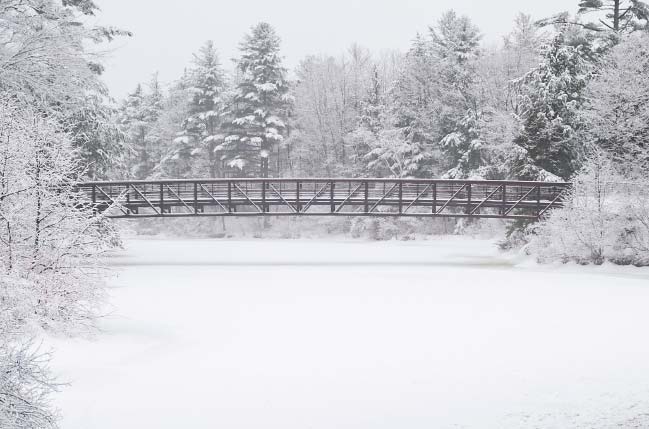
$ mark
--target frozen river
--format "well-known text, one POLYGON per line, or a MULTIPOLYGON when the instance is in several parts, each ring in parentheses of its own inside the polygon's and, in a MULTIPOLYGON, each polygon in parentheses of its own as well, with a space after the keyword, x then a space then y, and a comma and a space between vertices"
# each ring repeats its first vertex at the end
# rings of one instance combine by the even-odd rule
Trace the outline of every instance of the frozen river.
POLYGON ((111 280, 111 314, 100 322, 102 332, 93 339, 56 340, 54 370, 70 384, 56 398, 63 415, 62 429, 216 429, 318 429, 573 428, 649 428, 649 270, 584 267, 540 267, 527 260, 499 254, 492 242, 452 237, 423 242, 305 241, 132 240, 111 261, 117 276, 111 280))

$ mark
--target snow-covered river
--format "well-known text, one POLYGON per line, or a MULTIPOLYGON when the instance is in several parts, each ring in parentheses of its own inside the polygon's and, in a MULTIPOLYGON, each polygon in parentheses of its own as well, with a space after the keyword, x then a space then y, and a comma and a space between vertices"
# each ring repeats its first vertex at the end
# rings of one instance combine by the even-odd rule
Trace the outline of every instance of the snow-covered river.
POLYGON ((62 429, 214 429, 314 429, 577 428, 649 428, 649 270, 605 267, 540 267, 525 259, 499 254, 491 241, 447 237, 423 242, 303 241, 130 240, 125 251, 111 259, 117 276, 111 281, 111 314, 100 321, 102 332, 93 339, 55 340, 54 370, 70 384, 56 397, 63 416, 62 429))

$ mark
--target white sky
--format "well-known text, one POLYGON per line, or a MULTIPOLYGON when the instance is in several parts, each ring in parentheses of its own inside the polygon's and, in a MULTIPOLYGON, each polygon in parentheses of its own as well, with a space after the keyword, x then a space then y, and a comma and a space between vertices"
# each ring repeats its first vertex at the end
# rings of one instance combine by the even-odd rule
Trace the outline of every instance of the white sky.
POLYGON ((113 43, 106 63, 107 71, 104 78, 114 96, 122 97, 139 82, 147 81, 153 72, 159 71, 162 82, 175 80, 189 64, 193 53, 208 39, 214 40, 225 66, 231 68, 231 58, 236 57, 239 41, 252 25, 260 21, 267 21, 275 27, 282 39, 282 50, 288 68, 293 68, 305 55, 322 53, 337 54, 345 50, 354 41, 373 50, 390 49, 406 50, 417 32, 424 32, 446 10, 453 8, 459 13, 468 15, 481 29, 486 43, 494 43, 510 31, 514 17, 520 11, 530 14, 535 18, 542 18, 564 10, 576 10, 577 0, 502 0, 498 1, 478 0, 265 0, 181 0, 96 0, 102 9, 100 22, 134 31, 135 37, 113 43))

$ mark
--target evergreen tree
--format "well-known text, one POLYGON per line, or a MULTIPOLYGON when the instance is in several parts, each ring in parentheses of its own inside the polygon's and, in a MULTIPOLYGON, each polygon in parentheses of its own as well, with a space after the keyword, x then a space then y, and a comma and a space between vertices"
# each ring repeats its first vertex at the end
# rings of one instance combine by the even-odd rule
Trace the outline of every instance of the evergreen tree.
POLYGON ((479 55, 478 49, 481 36, 479 31, 466 16, 457 16, 452 10, 443 15, 436 28, 431 28, 432 43, 431 47, 440 75, 439 83, 445 102, 445 107, 441 113, 440 124, 442 136, 439 144, 447 170, 446 176, 452 178, 466 178, 482 164, 481 149, 483 145, 480 139, 479 130, 480 117, 482 113, 475 91, 477 77, 476 68, 479 55))
POLYGON ((143 153, 143 170, 142 178, 149 178, 153 173, 156 167, 160 162, 164 152, 165 138, 159 131, 158 123, 166 108, 165 101, 165 95, 161 86, 157 72, 152 77, 148 85, 148 91, 145 95, 144 100, 144 108, 145 120, 148 125, 147 134, 145 138, 145 153, 143 153))
POLYGON ((190 141, 188 137, 182 135, 185 131, 183 126, 186 120, 190 115, 190 105, 193 97, 190 91, 190 83, 189 74, 186 69, 181 78, 176 81, 169 89, 163 101, 163 109, 158 120, 154 125, 151 132, 160 143, 160 158, 153 170, 152 177, 159 178, 179 178, 191 176, 195 159, 191 156, 192 147, 185 143, 190 141))
POLYGON ((132 154, 130 158, 129 166, 131 176, 141 180, 149 177, 161 157, 161 145, 160 136, 152 131, 156 122, 159 118, 163 109, 163 94, 156 73, 151 80, 147 94, 140 83, 133 92, 128 95, 121 108, 119 121, 121 125, 132 154))
POLYGON ((231 119, 226 127, 227 133, 222 144, 216 149, 223 153, 223 158, 230 167, 235 167, 247 174, 269 177, 269 160, 274 146, 282 142, 286 128, 285 106, 289 100, 286 73, 279 53, 280 47, 280 40, 273 28, 268 23, 261 23, 252 28, 251 33, 245 36, 244 40, 240 46, 241 56, 236 62, 239 76, 236 92, 230 111, 231 119))
POLYGON ((127 149, 124 136, 116 119, 118 112, 107 99, 106 95, 101 92, 90 91, 73 106, 63 113, 60 120, 66 130, 71 134, 73 146, 87 177, 94 180, 107 178, 113 173, 125 167, 124 160, 127 149))
MULTIPOLYGON (((515 143, 525 150, 529 159, 533 165, 564 179, 568 180, 577 169, 583 145, 579 140, 578 133, 582 126, 583 118, 580 111, 584 103, 584 90, 591 76, 591 66, 588 60, 592 54, 590 46, 585 43, 574 46, 566 44, 565 34, 561 33, 545 48, 541 64, 522 79, 523 91, 520 116, 523 128, 521 134, 515 139, 515 143)), ((528 169, 529 165, 520 164, 516 169, 515 176, 524 179, 537 179, 537 177, 530 177, 530 173, 538 169, 528 169)))
POLYGON ((395 125, 403 131, 406 136, 413 144, 430 145, 440 138, 436 124, 442 108, 441 95, 436 84, 438 79, 435 73, 434 61, 428 41, 422 35, 417 34, 405 58, 405 63, 399 76, 390 92, 396 121, 395 125))
POLYGON ((580 0, 578 14, 581 15, 596 15, 598 20, 584 23, 578 20, 572 19, 567 11, 546 19, 539 21, 539 25, 568 25, 579 26, 597 32, 603 32, 612 31, 616 33, 631 32, 638 30, 649 31, 649 6, 646 2, 639 0, 580 0))
POLYGON ((220 172, 218 156, 215 152, 219 140, 222 140, 221 129, 225 107, 224 95, 225 87, 225 77, 220 64, 217 52, 212 41, 208 41, 194 56, 194 67, 189 72, 189 91, 191 95, 191 100, 189 104, 189 117, 183 122, 183 130, 178 139, 180 151, 190 151, 191 156, 195 158, 193 169, 196 174, 204 176, 217 177, 220 172))
POLYGON ((129 156, 129 165, 132 175, 137 178, 142 178, 141 171, 143 166, 142 157, 145 150, 145 140, 147 129, 147 125, 145 121, 144 106, 144 92, 141 84, 138 84, 133 92, 128 94, 121 106, 119 122, 125 135, 127 143, 132 151, 131 156, 129 156))
POLYGON ((361 110, 360 125, 375 134, 379 132, 382 127, 382 117, 384 114, 385 108, 385 104, 382 93, 382 83, 379 77, 378 67, 374 64, 371 77, 371 84, 365 100, 361 104, 361 110))

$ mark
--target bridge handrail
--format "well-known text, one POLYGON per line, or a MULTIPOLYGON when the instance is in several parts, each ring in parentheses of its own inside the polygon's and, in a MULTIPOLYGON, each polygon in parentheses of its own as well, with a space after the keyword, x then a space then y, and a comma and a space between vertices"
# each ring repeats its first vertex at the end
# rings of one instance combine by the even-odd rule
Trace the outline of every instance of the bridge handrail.
POLYGON ((79 182, 77 186, 124 186, 132 184, 171 184, 194 183, 198 182, 203 183, 211 183, 244 182, 252 183, 275 182, 289 183, 302 182, 321 183, 332 182, 351 182, 388 183, 402 182, 403 183, 415 183, 428 184, 432 183, 453 184, 474 184, 518 186, 538 186, 536 185, 548 186, 569 187, 570 183, 564 182, 527 181, 507 180, 473 180, 451 179, 423 179, 417 178, 413 179, 403 178, 319 178, 299 177, 297 178, 205 178, 183 179, 163 179, 143 180, 89 181, 79 182))

